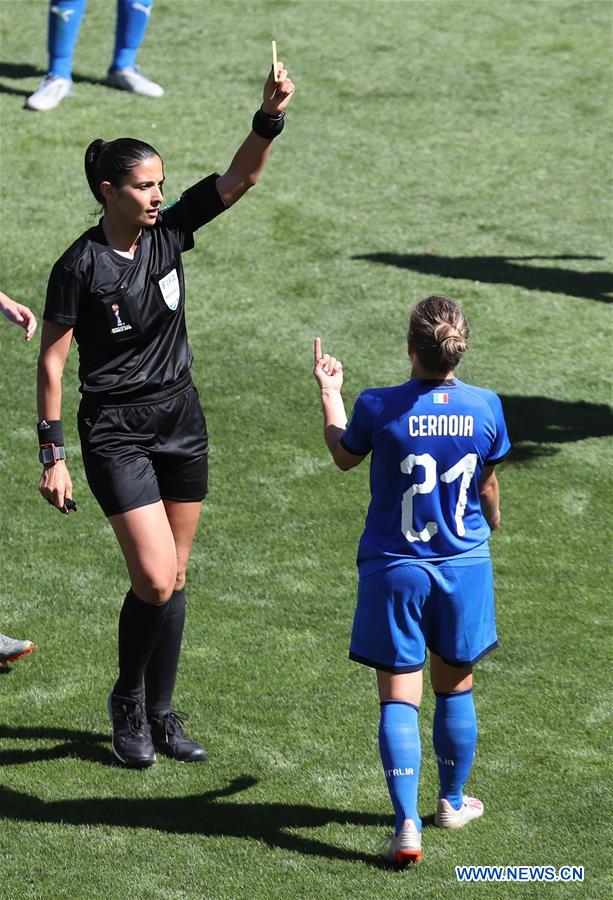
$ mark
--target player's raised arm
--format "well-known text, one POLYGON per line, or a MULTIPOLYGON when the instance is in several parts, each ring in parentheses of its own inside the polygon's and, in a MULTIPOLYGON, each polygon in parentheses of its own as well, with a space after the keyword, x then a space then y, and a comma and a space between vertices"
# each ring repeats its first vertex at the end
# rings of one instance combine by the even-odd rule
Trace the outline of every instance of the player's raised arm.
POLYGON ((217 190, 226 207, 231 206, 246 193, 248 189, 256 184, 262 174, 269 156, 273 139, 280 134, 284 126, 285 111, 294 93, 295 88, 283 63, 279 61, 276 77, 272 67, 264 87, 262 105, 253 118, 251 131, 236 153, 226 172, 218 178, 216 184, 217 190))
POLYGON ((342 362, 334 357, 322 352, 321 337, 315 337, 314 344, 314 365, 313 374, 320 388, 321 394, 322 410, 324 418, 324 439, 337 466, 343 470, 347 470, 359 464, 364 457, 347 452, 340 442, 347 425, 347 418, 341 391, 343 380, 342 362))
POLYGON ((13 300, 0 290, 0 311, 4 314, 7 319, 24 328, 25 334, 24 338, 26 342, 30 341, 37 327, 37 321, 35 315, 28 307, 13 300))

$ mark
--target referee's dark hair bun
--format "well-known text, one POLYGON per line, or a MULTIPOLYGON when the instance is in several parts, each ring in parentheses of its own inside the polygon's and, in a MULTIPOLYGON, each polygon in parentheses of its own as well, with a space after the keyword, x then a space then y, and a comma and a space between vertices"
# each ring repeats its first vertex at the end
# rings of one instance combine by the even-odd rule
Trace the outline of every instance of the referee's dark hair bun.
POLYGON ((444 374, 455 369, 459 364, 466 349, 470 332, 468 323, 458 304, 444 296, 432 295, 417 303, 411 314, 408 337, 413 344, 421 364, 427 371, 444 374))
POLYGON ((99 139, 94 140, 88 147, 85 153, 85 173, 90 188, 96 200, 104 206, 105 202, 100 187, 101 181, 107 181, 118 187, 133 168, 153 156, 157 156, 161 158, 159 153, 148 143, 132 138, 119 138, 109 142, 99 139))
POLYGON ((89 186, 97 201, 103 204, 103 198, 100 192, 99 184, 96 183, 96 173, 98 165, 98 161, 101 153, 106 143, 103 139, 95 139, 88 147, 85 153, 85 173, 89 186))

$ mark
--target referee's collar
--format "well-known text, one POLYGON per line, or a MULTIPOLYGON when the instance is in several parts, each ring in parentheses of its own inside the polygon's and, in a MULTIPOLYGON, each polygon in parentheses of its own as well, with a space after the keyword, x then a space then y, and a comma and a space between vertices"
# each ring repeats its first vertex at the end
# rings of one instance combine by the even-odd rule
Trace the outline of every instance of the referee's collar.
MULTIPOLYGON (((97 225, 93 226, 98 230, 100 239, 98 242, 105 245, 110 247, 108 240, 104 231, 103 224, 103 216, 98 221, 97 225)), ((148 228, 141 228, 141 232, 136 242, 137 249, 141 244, 145 235, 149 230, 148 228)))

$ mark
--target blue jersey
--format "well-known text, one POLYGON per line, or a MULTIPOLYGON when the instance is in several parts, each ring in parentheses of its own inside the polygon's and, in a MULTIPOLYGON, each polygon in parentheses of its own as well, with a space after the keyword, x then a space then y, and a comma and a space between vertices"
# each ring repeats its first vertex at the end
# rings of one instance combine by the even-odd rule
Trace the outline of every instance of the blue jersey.
POLYGON ((370 475, 371 500, 358 551, 358 564, 362 573, 366 574, 384 565, 402 561, 436 561, 464 555, 488 557, 490 529, 481 510, 478 485, 483 467, 500 461, 509 453, 510 445, 500 400, 494 392, 465 384, 456 379, 438 382, 413 379, 401 385, 364 391, 358 398, 341 443, 348 452, 358 455, 372 453, 370 475))

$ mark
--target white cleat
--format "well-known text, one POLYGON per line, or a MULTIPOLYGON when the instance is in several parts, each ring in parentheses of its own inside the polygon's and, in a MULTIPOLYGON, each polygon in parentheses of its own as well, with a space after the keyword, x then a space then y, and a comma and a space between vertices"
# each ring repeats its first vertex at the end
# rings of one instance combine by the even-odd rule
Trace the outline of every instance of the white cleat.
POLYGON ((32 653, 35 648, 33 642, 26 640, 19 640, 11 638, 4 634, 0 634, 0 665, 7 665, 8 663, 13 662, 27 654, 32 653))
POLYGON ((107 83, 114 87, 144 96, 153 97, 161 97, 164 93, 164 89, 158 84, 146 78, 140 71, 138 67, 119 69, 108 73, 107 78, 107 83))
POLYGON ((72 81, 63 77, 47 74, 41 82, 36 91, 27 98, 25 104, 27 108, 37 111, 46 111, 54 108, 64 99, 72 93, 72 81))
POLYGON ((379 848, 383 853, 384 859, 392 865, 401 866, 419 862, 422 857, 422 837, 413 820, 406 819, 398 835, 390 834, 379 848))
POLYGON ((445 798, 439 798, 435 814, 435 824, 437 827, 455 830, 461 828, 472 820, 481 817, 484 811, 484 805, 480 800, 464 795, 462 799, 462 805, 459 810, 455 810, 445 798))

